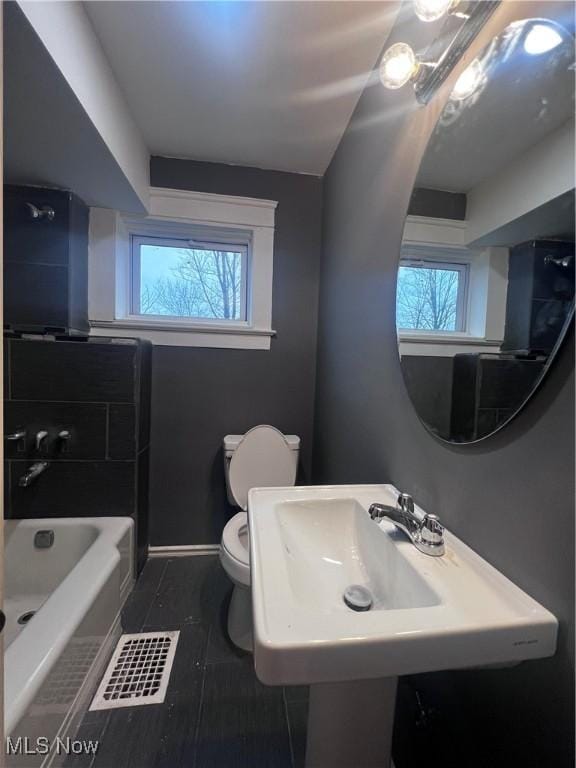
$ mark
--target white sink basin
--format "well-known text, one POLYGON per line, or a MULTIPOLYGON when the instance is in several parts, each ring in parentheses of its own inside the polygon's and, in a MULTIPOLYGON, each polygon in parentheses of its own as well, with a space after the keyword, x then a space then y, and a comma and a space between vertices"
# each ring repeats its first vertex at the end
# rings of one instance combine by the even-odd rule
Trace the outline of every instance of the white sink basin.
POLYGON ((423 554, 388 520, 378 524, 369 519, 368 508, 374 502, 394 505, 399 492, 391 485, 344 486, 253 489, 249 496, 249 510, 255 665, 258 678, 266 684, 307 684, 380 678, 438 670, 516 662, 555 654, 557 625, 555 617, 449 532, 445 535, 446 551, 440 558, 423 554), (343 601, 344 590, 353 583, 368 587, 373 599, 373 609, 363 612, 352 611, 343 601))
MULTIPOLYGON (((339 618, 347 624, 347 632, 354 625, 356 634, 359 618, 343 601, 344 590, 351 585, 359 584, 367 587, 373 595, 373 611, 426 607, 439 604, 439 598, 409 561, 400 555, 394 539, 380 531, 368 515, 366 510, 354 497, 285 501, 277 504, 275 510, 284 561, 292 602, 322 619, 329 614, 342 614, 339 618)), ((331 630, 338 630, 335 622, 331 630)))

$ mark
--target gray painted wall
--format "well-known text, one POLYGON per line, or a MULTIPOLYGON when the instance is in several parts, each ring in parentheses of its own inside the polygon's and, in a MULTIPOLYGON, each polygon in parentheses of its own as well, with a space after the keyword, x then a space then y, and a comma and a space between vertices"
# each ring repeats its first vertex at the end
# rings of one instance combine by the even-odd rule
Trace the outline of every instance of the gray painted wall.
MULTIPOLYGON (((443 100, 442 96, 427 108, 417 108, 410 88, 391 93, 376 85, 366 89, 325 178, 324 214, 315 435, 315 482, 390 482, 411 493, 424 508, 439 514, 449 528, 560 618, 559 648, 555 658, 525 664, 511 670, 447 673, 416 677, 405 682, 399 700, 395 753, 397 768, 423 764, 493 768, 515 766, 573 768, 574 690, 574 394, 573 335, 567 342, 543 388, 524 411, 504 432, 474 447, 449 447, 438 442, 422 427, 408 397, 398 361, 394 317, 396 269, 403 223, 419 162, 443 100), (417 686, 437 711, 429 730, 414 728, 414 704, 407 686, 417 686)), ((470 58, 513 17, 547 15, 537 3, 508 3, 499 9, 470 52, 470 58)), ((406 30, 395 30, 388 44, 406 37, 406 30)))
POLYGON ((226 433, 241 433, 259 423, 270 423, 284 432, 301 435, 301 481, 310 482, 312 451, 321 224, 322 181, 318 177, 192 161, 154 157, 151 161, 151 185, 156 186, 277 200, 273 288, 273 326, 277 333, 268 351, 166 347, 154 346, 150 482, 150 519, 151 545, 203 544, 220 542, 222 528, 234 510, 226 503, 221 442, 226 433))

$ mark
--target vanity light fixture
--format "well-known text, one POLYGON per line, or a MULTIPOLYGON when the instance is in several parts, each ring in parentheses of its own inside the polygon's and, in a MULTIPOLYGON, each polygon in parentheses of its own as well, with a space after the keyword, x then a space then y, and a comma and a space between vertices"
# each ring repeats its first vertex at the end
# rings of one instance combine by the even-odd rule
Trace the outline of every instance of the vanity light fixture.
MULTIPOLYGON (((466 4, 466 13, 454 12, 460 0, 414 0, 414 9, 417 16, 424 21, 433 21, 447 14, 458 17, 460 24, 451 19, 447 20, 436 41, 431 44, 422 56, 417 55, 409 44, 402 42, 395 43, 384 52, 379 67, 379 77, 383 86, 392 90, 398 89, 412 81, 418 103, 427 104, 461 58, 490 16, 497 8, 502 0, 481 0, 466 4), (449 40, 447 45, 439 41, 449 40)), ((463 100, 473 93, 483 80, 484 75, 479 62, 474 62, 470 71, 466 70, 458 80, 453 98, 463 100)))
POLYGON ((380 80, 385 87, 389 89, 396 89, 400 88, 416 77, 421 67, 421 62, 419 62, 412 48, 406 43, 399 42, 387 49, 382 58, 379 69, 380 80))
POLYGON ((539 23, 531 27, 524 40, 524 48, 525 52, 531 55, 539 55, 550 51, 557 47, 562 42, 562 38, 558 31, 548 24, 543 24, 539 23))
POLYGON ((438 20, 448 13, 452 13, 460 3, 460 0, 415 0, 413 1, 415 15, 422 21, 427 22, 432 22, 438 20))
POLYGON ((452 91, 450 96, 450 100, 463 101, 467 99, 478 90, 484 79, 484 69, 481 62, 476 58, 462 73, 458 78, 452 91))

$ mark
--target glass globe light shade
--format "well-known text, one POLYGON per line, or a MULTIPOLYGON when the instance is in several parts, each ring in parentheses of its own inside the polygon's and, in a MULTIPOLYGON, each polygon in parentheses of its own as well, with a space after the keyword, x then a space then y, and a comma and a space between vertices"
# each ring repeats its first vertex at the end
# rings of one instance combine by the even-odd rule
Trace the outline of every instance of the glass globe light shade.
POLYGON ((543 24, 534 24, 524 39, 524 48, 525 52, 531 55, 537 55, 542 54, 554 49, 562 42, 562 38, 558 31, 549 25, 543 24))
POLYGON ((415 54, 411 47, 404 43, 396 43, 386 50, 381 61, 379 71, 380 80, 385 87, 391 89, 396 89, 400 88, 412 79, 419 69, 419 64, 415 54))
POLYGON ((414 0, 414 12, 419 19, 425 22, 432 22, 438 20, 443 16, 458 3, 453 0, 414 0))
POLYGON ((475 92, 482 82, 484 74, 483 66, 479 60, 475 59, 458 78, 452 91, 450 98, 454 100, 465 100, 475 92))

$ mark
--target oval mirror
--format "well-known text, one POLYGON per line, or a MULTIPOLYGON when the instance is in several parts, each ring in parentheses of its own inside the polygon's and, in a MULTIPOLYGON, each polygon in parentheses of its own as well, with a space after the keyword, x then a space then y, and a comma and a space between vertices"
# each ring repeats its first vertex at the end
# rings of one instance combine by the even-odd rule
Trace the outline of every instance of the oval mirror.
POLYGON ((408 391, 420 418, 433 434, 446 441, 462 443, 478 441, 497 431, 516 415, 546 375, 574 314, 574 41, 563 20, 531 19, 512 24, 490 43, 457 80, 429 142, 420 167, 405 224, 398 273, 396 315, 401 366, 408 391))

